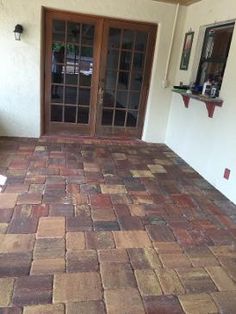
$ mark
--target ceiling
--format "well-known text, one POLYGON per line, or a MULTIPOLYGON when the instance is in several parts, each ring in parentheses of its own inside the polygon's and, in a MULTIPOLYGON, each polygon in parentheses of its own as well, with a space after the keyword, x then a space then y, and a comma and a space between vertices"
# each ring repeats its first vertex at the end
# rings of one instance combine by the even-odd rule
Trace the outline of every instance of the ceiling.
POLYGON ((196 2, 202 1, 200 0, 152 0, 155 1, 169 3, 171 3, 178 4, 178 3, 182 5, 190 5, 196 2))

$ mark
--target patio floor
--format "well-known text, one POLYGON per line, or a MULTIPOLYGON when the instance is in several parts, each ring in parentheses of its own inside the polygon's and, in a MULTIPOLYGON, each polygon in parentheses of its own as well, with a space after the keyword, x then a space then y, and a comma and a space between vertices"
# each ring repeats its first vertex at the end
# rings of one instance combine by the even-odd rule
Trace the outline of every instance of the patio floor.
POLYGON ((7 182, 0 194, 0 313, 45 314, 49 313, 88 314, 127 314, 224 313, 231 314, 236 313, 236 207, 217 191, 165 145, 146 144, 139 141, 131 141, 83 139, 44 137, 39 140, 0 138, 0 174, 7 176, 7 182))

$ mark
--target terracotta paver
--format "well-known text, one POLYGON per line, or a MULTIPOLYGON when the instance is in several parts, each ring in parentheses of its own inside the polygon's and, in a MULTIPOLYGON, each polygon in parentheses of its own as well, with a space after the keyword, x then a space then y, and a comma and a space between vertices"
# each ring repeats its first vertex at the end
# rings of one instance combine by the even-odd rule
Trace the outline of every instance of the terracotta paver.
POLYGON ((65 233, 65 217, 41 217, 39 220, 39 224, 36 237, 39 239, 40 238, 60 238, 64 237, 65 233))
POLYGON ((146 232, 144 231, 113 231, 115 242, 117 248, 136 248, 149 247, 151 246, 151 242, 148 237, 146 232))
POLYGON ((105 291, 105 301, 107 306, 107 310, 108 314, 118 314, 122 313, 131 314, 135 313, 138 314, 145 314, 141 298, 139 294, 138 290, 130 288, 126 289, 108 290, 105 291))
POLYGON ((102 300, 102 290, 100 277, 98 273, 92 272, 87 273, 85 272, 83 273, 56 274, 54 277, 53 302, 56 303, 65 303, 82 301, 95 300, 102 300))
POLYGON ((212 299, 211 296, 205 293, 201 293, 199 294, 194 294, 180 295, 179 298, 181 304, 186 314, 195 314, 199 313, 204 314, 214 314, 218 312, 216 305, 212 299))
POLYGON ((48 136, 37 139, 22 139, 0 138, 0 167, 7 180, 0 193, 0 312, 14 314, 113 314, 175 314, 234 313, 236 306, 236 207, 165 145, 125 139, 90 138, 48 136))
POLYGON ((13 290, 14 278, 0 278, 0 307, 6 307, 10 305, 11 304, 11 300, 13 292, 13 290))

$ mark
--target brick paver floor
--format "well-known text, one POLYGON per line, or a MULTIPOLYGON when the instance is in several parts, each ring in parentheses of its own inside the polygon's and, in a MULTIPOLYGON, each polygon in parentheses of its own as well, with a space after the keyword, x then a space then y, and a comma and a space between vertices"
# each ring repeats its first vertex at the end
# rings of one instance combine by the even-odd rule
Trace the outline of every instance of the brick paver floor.
POLYGON ((132 314, 219 313, 236 314, 236 207, 165 145, 146 144, 138 141, 56 137, 44 137, 39 140, 0 138, 0 173, 8 178, 0 194, 0 313, 49 314, 132 314))

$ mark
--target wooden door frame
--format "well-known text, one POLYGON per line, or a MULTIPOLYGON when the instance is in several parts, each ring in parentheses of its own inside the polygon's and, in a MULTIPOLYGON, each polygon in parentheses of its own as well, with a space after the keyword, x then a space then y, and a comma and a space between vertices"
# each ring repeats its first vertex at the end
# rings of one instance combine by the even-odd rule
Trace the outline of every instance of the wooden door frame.
POLYGON ((98 33, 95 37, 94 47, 97 45, 97 49, 94 53, 94 60, 96 60, 94 68, 95 73, 94 82, 95 86, 94 89, 93 101, 91 120, 89 123, 91 123, 90 136, 96 136, 96 127, 98 119, 97 114, 97 107, 96 105, 98 98, 99 81, 101 65, 101 53, 103 41, 103 32, 105 21, 112 21, 112 23, 122 23, 128 27, 132 24, 149 26, 152 31, 150 33, 150 39, 147 46, 148 55, 151 61, 147 63, 147 69, 145 70, 144 83, 144 90, 142 98, 144 105, 140 110, 140 114, 142 114, 143 118, 139 127, 140 129, 138 135, 139 139, 142 136, 145 119, 147 105, 147 101, 149 92, 153 66, 154 52, 155 54, 156 39, 158 28, 157 24, 148 22, 124 19, 108 17, 106 16, 97 15, 53 9, 52 8, 42 7, 42 12, 41 17, 42 21, 41 44, 41 91, 40 95, 41 101, 41 120, 40 124, 41 128, 40 133, 42 135, 47 135, 46 116, 47 115, 46 108, 47 99, 46 98, 46 89, 50 88, 46 85, 47 79, 48 72, 47 74, 46 68, 48 59, 46 54, 48 45, 46 32, 47 14, 51 14, 64 17, 66 16, 70 17, 79 18, 85 21, 85 23, 92 19, 93 21, 97 20, 96 26, 95 28, 98 33), (153 45, 149 45, 152 41, 153 45))

